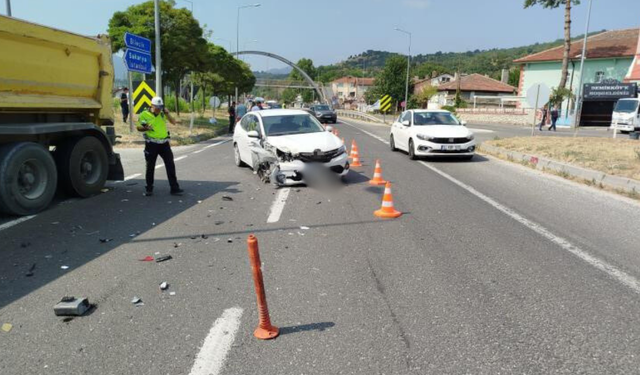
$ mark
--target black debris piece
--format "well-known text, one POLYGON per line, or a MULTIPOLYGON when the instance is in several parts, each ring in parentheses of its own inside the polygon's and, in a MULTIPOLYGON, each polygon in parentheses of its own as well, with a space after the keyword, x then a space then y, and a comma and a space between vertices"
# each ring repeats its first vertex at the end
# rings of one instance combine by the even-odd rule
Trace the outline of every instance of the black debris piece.
POLYGON ((233 239, 229 239, 228 238, 227 243, 233 243, 233 239))
POLYGON ((201 237, 203 239, 208 239, 209 236, 204 234, 202 234, 201 237))
POLYGON ((29 242, 22 242, 20 245, 21 248, 26 248, 30 246, 32 244, 29 242))
POLYGON ((33 263, 25 275, 27 277, 32 277, 34 275, 34 271, 36 267, 36 263, 33 263))
POLYGON ((164 256, 156 258, 156 263, 164 262, 169 260, 173 259, 171 255, 166 255, 168 256, 164 256))
POLYGON ((112 241, 114 239, 106 238, 101 238, 98 240, 102 243, 107 243, 112 241))
POLYGON ((216 226, 224 224, 224 221, 217 221, 214 223, 216 226))
POLYGON ((233 201, 233 198, 229 196, 224 195, 222 198, 223 201, 233 201))

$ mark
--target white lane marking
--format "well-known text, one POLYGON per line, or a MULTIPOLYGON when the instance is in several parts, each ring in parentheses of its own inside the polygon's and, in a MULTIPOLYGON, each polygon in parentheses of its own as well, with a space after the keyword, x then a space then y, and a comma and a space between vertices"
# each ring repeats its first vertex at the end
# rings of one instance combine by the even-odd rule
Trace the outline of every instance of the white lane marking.
POLYGON ((160 164, 156 166, 155 165, 155 169, 158 169, 164 167, 164 164, 160 163, 162 164, 160 164))
MULTIPOLYGON (((640 281, 628 274, 612 265, 589 254, 585 251, 571 243, 567 240, 554 234, 544 227, 520 215, 511 209, 497 202, 491 198, 481 193, 472 187, 460 181, 423 161, 420 161, 421 164, 461 187, 523 225, 546 238, 552 242, 596 268, 606 273, 631 289, 635 292, 640 294, 640 281)), ((351 124, 347 124, 381 141, 386 144, 390 143, 378 137, 351 124)))
POLYGON ((563 249, 578 257, 592 266, 606 273, 634 291, 640 294, 640 281, 628 274, 612 265, 589 254, 585 251, 569 242, 568 240, 554 234, 543 226, 528 219, 522 216, 511 209, 501 204, 471 187, 425 162, 420 161, 421 164, 474 195, 503 213, 559 246, 563 249))
POLYGON ((202 152, 209 148, 213 147, 226 143, 230 142, 232 140, 227 140, 206 146, 199 150, 193 152, 192 154, 197 154, 202 152))
POLYGON ((37 216, 35 215, 30 215, 32 216, 27 216, 19 218, 14 220, 0 225, 0 231, 7 229, 21 223, 29 220, 37 216))
POLYGON ((115 184, 123 183, 124 182, 138 177, 142 175, 140 173, 136 173, 136 174, 131 175, 124 178, 124 180, 120 181, 116 181, 115 184))
POLYGON ((233 307, 225 310, 220 318, 215 321, 200 350, 189 375, 218 375, 222 369, 228 353, 232 346, 237 331, 240 325, 240 321, 243 311, 241 307, 233 307))
POLYGON ((289 188, 284 188, 279 190, 277 195, 270 209, 270 214, 267 220, 267 223, 274 223, 278 222, 282 213, 288 197, 290 190, 289 188))
POLYGON ((467 128, 471 131, 475 133, 493 133, 496 131, 485 129, 471 128, 467 128))
POLYGON ((189 155, 184 155, 175 159, 173 160, 176 162, 187 158, 188 156, 189 155))

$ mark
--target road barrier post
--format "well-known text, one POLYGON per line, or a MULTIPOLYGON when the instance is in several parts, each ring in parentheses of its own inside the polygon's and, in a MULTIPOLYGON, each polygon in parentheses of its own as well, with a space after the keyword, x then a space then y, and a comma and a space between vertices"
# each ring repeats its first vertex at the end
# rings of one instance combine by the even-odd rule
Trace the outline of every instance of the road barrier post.
POLYGON ((247 239, 249 257, 252 269, 253 278, 257 297, 257 304, 259 316, 259 325, 254 332, 254 336, 259 339, 264 340, 272 339, 278 336, 279 332, 279 329, 271 324, 266 298, 262 273, 261 262, 260 258, 257 238, 253 235, 249 235, 248 240, 247 239))

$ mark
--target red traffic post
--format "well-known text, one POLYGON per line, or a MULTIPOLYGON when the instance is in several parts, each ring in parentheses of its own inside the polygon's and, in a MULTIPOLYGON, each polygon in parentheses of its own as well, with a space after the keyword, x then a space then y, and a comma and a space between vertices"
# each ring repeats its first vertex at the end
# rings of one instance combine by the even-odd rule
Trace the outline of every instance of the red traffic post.
POLYGON ((249 258, 252 269, 253 278, 256 291, 258 312, 259 314, 259 325, 254 332, 254 336, 259 339, 264 340, 273 339, 279 335, 279 329, 271 324, 266 298, 262 273, 261 263, 257 238, 253 235, 249 235, 247 242, 248 244, 248 248, 249 258))

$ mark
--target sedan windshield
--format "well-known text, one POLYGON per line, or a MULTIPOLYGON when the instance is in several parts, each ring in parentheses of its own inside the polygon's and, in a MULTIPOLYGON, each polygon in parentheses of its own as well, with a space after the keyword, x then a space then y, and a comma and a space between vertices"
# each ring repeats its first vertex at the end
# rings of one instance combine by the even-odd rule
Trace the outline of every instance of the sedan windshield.
POLYGON ((636 100, 619 100, 617 104, 614 111, 619 112, 623 112, 630 113, 635 112, 638 106, 638 101, 636 100))
POLYGON ((270 116, 263 117, 263 123, 267 136, 276 136, 324 132, 325 130, 319 122, 309 115, 305 114, 298 114, 296 115, 270 116))
POLYGON ((433 112, 425 112, 421 113, 414 113, 414 125, 418 126, 437 125, 460 125, 457 119, 449 113, 433 112))
POLYGON ((317 111, 328 111, 331 109, 326 105, 319 105, 321 106, 316 106, 315 109, 317 111))

